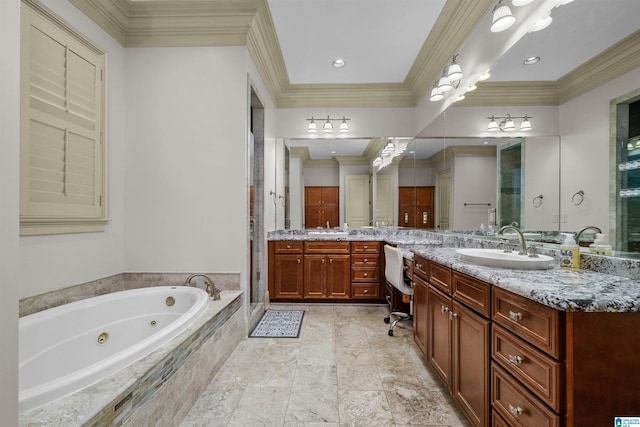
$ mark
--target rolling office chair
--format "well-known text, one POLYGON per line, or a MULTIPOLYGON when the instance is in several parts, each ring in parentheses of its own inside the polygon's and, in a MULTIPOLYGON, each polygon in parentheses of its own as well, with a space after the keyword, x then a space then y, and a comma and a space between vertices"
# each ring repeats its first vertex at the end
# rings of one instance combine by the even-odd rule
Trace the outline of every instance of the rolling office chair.
POLYGON ((396 288, 402 293, 410 296, 409 313, 394 311, 392 306, 391 311, 388 316, 383 319, 385 323, 391 323, 388 332, 388 336, 393 336, 393 329, 397 323, 403 320, 412 320, 413 310, 413 289, 412 285, 405 282, 404 271, 404 260, 401 250, 389 245, 384 245, 385 259, 385 277, 387 282, 396 288), (390 316, 395 316, 396 318, 392 323, 390 316))

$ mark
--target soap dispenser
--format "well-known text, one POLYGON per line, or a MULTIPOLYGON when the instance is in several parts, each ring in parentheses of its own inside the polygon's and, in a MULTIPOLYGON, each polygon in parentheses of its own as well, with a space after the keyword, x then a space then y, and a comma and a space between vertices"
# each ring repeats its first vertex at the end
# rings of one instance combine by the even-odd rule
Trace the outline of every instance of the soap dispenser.
POLYGON ((579 247, 574 239, 573 234, 565 233, 565 240, 560 248, 560 268, 567 270, 578 270, 580 266, 580 258, 579 247))
POLYGON ((609 245, 605 233, 595 233, 595 239, 594 243, 590 247, 590 252, 595 254, 606 255, 612 255, 611 249, 612 251, 611 245, 609 245))

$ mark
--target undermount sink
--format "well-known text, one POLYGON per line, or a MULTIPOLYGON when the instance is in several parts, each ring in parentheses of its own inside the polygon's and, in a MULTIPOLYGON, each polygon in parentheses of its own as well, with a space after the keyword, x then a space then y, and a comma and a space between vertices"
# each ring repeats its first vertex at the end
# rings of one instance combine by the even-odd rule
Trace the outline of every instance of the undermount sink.
POLYGON ((543 255, 534 258, 526 255, 520 255, 516 252, 506 253, 501 249, 489 249, 465 248, 456 250, 459 258, 463 260, 474 264, 492 267, 532 270, 533 269, 548 269, 552 267, 554 259, 551 257, 543 255))
POLYGON ((345 236, 349 235, 349 231, 310 231, 306 234, 313 235, 336 236, 345 236))

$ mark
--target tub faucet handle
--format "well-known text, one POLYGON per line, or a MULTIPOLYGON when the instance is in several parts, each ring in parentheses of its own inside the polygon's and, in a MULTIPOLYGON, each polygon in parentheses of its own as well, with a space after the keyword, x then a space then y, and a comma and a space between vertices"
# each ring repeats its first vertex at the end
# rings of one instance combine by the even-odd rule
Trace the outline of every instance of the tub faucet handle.
POLYGON ((187 286, 191 284, 191 280, 196 277, 202 277, 206 288, 206 292, 215 300, 221 300, 220 294, 220 290, 216 288, 212 280, 207 276, 203 274, 195 273, 188 276, 183 285, 187 286))

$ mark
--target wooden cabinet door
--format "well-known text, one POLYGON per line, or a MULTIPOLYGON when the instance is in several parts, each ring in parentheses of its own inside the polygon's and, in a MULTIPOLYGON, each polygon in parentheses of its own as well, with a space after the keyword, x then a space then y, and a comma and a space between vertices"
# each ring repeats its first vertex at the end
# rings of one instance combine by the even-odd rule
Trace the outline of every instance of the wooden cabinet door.
POLYGON ((490 375, 489 371, 490 363, 490 322, 486 319, 456 301, 453 301, 452 319, 453 339, 452 353, 453 371, 453 386, 452 390, 454 398, 462 408, 473 425, 479 427, 489 426, 490 404, 490 396, 489 387, 490 375))
POLYGON ((427 352, 427 323, 428 285, 419 278, 414 277, 413 313, 414 341, 426 357, 427 352))
POLYGON ((434 229, 434 187, 416 187, 416 228, 430 229, 434 229))
POLYGON ((326 255, 326 297, 333 299, 346 299, 350 298, 350 290, 351 286, 350 273, 350 255, 326 255))
POLYGON ((452 299, 429 285, 427 300, 428 331, 427 352, 427 359, 437 373, 450 390, 452 382, 451 351, 451 343, 452 334, 450 316, 452 305, 452 299))
POLYGON ((302 298, 303 294, 303 265, 302 261, 303 257, 301 254, 283 255, 275 255, 274 265, 275 273, 274 293, 273 298, 282 298, 295 299, 302 298))
POLYGON ((328 220, 330 227, 334 227, 339 226, 339 187, 305 187, 305 228, 312 228, 320 227, 325 228, 328 220))
POLYGON ((399 209, 398 226, 407 227, 415 227, 415 223, 416 219, 415 215, 416 211, 416 191, 415 187, 398 187, 398 203, 399 209))
POLYGON ((304 255, 304 298, 325 298, 325 292, 324 288, 326 280, 326 255, 304 255))

